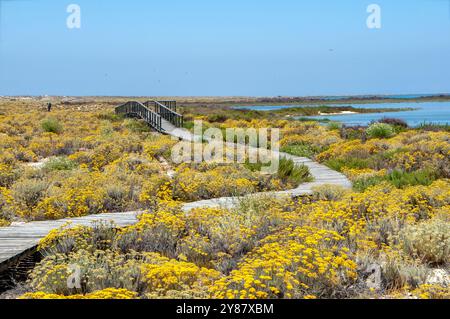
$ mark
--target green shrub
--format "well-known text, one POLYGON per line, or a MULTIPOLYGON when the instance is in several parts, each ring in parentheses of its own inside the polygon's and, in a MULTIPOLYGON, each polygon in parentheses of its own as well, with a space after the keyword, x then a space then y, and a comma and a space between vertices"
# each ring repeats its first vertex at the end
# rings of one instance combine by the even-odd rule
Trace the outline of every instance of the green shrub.
POLYGON ((50 159, 44 166, 43 169, 47 171, 66 171, 74 169, 77 166, 75 162, 72 161, 66 157, 58 157, 50 159))
POLYGON ((248 169, 253 172, 260 172, 262 169, 262 167, 267 165, 269 164, 264 164, 264 165, 260 162, 259 161, 256 163, 249 163, 251 162, 247 159, 245 163, 244 162, 244 166, 248 169))
POLYGON ((187 121, 185 118, 185 121, 183 123, 183 128, 187 129, 188 130, 193 130, 194 126, 194 122, 192 121, 187 121))
POLYGON ((395 135, 395 131, 393 127, 391 125, 384 123, 374 123, 367 128, 366 132, 369 138, 387 138, 391 137, 395 135))
POLYGON ((208 122, 213 123, 221 123, 225 122, 228 118, 225 114, 213 114, 208 116, 208 122))
POLYGON ((294 184, 299 184, 303 182, 311 181, 312 179, 308 168, 304 165, 297 165, 291 160, 286 159, 281 157, 279 164, 278 173, 278 177, 285 182, 290 182, 294 184))
POLYGON ((436 218, 431 220, 423 222, 417 225, 410 226, 403 230, 400 235, 400 240, 403 247, 404 251, 414 258, 418 258, 424 263, 432 265, 440 265, 450 263, 450 223, 440 219, 436 218))
POLYGON ((436 179, 435 173, 430 170, 421 170, 408 173, 402 171, 396 170, 386 176, 386 180, 388 181, 398 188, 403 188, 407 186, 414 186, 419 185, 428 186, 432 184, 436 179))
POLYGON ((320 153, 324 151, 325 151, 325 149, 315 146, 308 144, 291 144, 293 145, 288 145, 281 148, 281 151, 287 153, 297 156, 311 158, 320 153))
POLYGON ((144 121, 142 120, 130 119, 126 119, 124 123, 124 126, 131 131, 135 133, 151 132, 152 130, 148 124, 144 121))
POLYGON ((428 123, 424 122, 420 124, 418 128, 419 130, 428 131, 432 131, 437 132, 439 131, 450 132, 450 124, 442 124, 428 123))
POLYGON ((327 128, 330 130, 338 130, 342 128, 342 124, 341 122, 331 121, 327 124, 327 128))
POLYGON ((118 122, 124 119, 124 117, 123 115, 107 112, 109 113, 105 113, 99 114, 98 113, 97 118, 101 120, 104 120, 112 122, 118 122))
POLYGON ((369 187, 376 185, 384 181, 386 181, 398 188, 404 188, 408 186, 414 186, 419 185, 428 186, 432 184, 437 178, 436 173, 430 170, 420 170, 412 172, 404 172, 399 170, 395 170, 389 174, 385 176, 378 176, 366 178, 362 178, 355 181, 353 185, 354 190, 359 191, 365 191, 369 187))
POLYGON ((353 182, 353 188, 354 190, 359 192, 363 192, 370 187, 374 186, 383 182, 385 179, 384 177, 376 176, 375 177, 361 178, 360 178, 353 182))
POLYGON ((372 164, 372 160, 370 159, 365 159, 353 157, 352 158, 338 159, 331 159, 326 161, 325 164, 326 165, 331 168, 337 171, 341 171, 345 168, 350 169, 363 169, 370 168, 372 164))
POLYGON ((59 134, 63 131, 63 127, 57 119, 53 118, 50 118, 46 119, 41 122, 41 126, 44 132, 59 134))

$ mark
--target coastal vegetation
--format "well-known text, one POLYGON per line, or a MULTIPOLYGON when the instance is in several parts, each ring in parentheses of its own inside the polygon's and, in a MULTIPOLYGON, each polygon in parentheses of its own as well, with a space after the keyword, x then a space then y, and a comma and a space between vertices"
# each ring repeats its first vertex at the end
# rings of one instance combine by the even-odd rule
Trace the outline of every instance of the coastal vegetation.
POLYGON ((170 158, 170 149, 178 141, 153 133, 140 121, 114 116, 111 105, 65 105, 48 114, 34 106, 22 107, 16 101, 0 105, 0 228, 16 221, 55 219, 108 212, 143 210, 136 225, 120 228, 104 223, 73 227, 68 224, 52 232, 38 244, 43 258, 30 272, 21 299, 72 298, 78 299, 189 298, 393 298, 450 298, 450 133, 443 126, 408 128, 401 120, 385 119, 368 127, 346 127, 334 122, 325 125, 309 121, 297 121, 268 112, 254 117, 234 116, 239 113, 209 110, 207 114, 197 114, 188 107, 182 110, 192 120, 204 120, 204 127, 233 128, 281 128, 281 150, 295 155, 308 157, 344 174, 353 182, 353 190, 329 185, 316 187, 311 195, 295 198, 248 195, 257 192, 288 189, 311 180, 307 168, 293 166, 293 161, 283 160, 276 175, 262 175, 257 164, 174 164, 170 158), (197 208, 184 213, 181 203, 222 196, 246 196, 236 208, 197 208), (67 282, 73 272, 72 265, 80 266, 80 287, 69 288, 67 282))
POLYGON ((287 108, 282 108, 275 110, 253 110, 249 109, 228 107, 223 109, 207 109, 196 107, 189 108, 186 117, 187 121, 199 116, 211 123, 222 123, 228 120, 244 120, 265 119, 269 118, 274 119, 296 118, 308 116, 327 115, 351 113, 373 113, 396 112, 414 110, 413 108, 359 108, 351 106, 324 106, 318 105, 316 106, 294 106, 287 108))
POLYGON ((308 169, 294 169, 289 161, 283 163, 277 175, 265 175, 243 164, 188 163, 176 164, 171 161, 170 150, 177 142, 169 137, 153 133, 143 122, 109 115, 109 111, 97 111, 83 112, 65 109, 52 112, 52 117, 36 110, 11 110, 0 117, 0 146, 2 150, 0 157, 0 219, 3 226, 12 222, 75 217, 106 212, 148 209, 158 200, 158 192, 169 188, 175 201, 193 201, 223 196, 236 196, 259 192, 293 188, 302 182, 310 180, 308 169))

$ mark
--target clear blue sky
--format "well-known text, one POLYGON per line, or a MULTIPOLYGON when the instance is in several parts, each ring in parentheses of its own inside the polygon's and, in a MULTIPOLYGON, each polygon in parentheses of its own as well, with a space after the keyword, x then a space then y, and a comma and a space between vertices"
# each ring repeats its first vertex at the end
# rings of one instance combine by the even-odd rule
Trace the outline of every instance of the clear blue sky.
POLYGON ((2 4, 0 51, 0 95, 186 95, 190 96, 221 95, 271 96, 284 95, 330 95, 392 93, 450 93, 450 1, 444 0, 275 0, 89 0, 0 0, 2 4), (66 26, 66 7, 72 3, 80 4, 82 11, 82 29, 70 31, 66 26), (366 7, 373 2, 382 7, 382 30, 371 30, 366 27, 366 7))

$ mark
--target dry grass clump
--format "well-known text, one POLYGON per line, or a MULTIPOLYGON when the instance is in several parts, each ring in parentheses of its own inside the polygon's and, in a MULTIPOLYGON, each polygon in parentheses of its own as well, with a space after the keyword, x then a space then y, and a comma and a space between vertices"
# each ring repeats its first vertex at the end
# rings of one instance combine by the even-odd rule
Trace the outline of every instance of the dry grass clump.
POLYGON ((337 201, 342 199, 345 195, 349 193, 349 190, 343 187, 336 185, 325 184, 323 185, 314 187, 313 190, 313 199, 315 200, 330 201, 337 201))
POLYGON ((409 226, 402 231, 401 236, 402 245, 405 252, 413 258, 419 259, 422 263, 426 263, 432 265, 443 265, 450 264, 450 222, 435 217, 434 219, 414 225, 409 226))

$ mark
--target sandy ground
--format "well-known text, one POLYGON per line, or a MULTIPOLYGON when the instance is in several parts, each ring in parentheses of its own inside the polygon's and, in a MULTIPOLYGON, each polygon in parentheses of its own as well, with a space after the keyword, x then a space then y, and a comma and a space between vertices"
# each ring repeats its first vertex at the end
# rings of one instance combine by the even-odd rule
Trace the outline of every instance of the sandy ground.
POLYGON ((357 112, 349 111, 343 111, 341 112, 331 113, 327 113, 319 112, 319 115, 323 116, 338 115, 355 114, 357 114, 357 112))

